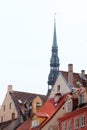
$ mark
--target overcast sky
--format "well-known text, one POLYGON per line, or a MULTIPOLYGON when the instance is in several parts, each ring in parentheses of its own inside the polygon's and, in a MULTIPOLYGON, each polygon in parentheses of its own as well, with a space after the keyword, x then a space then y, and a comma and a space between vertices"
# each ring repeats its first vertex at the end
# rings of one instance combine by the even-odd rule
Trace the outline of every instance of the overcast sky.
POLYGON ((87 53, 87 0, 0 0, 0 104, 1 104, 4 98, 7 91, 7 87, 9 84, 13 85, 13 90, 18 91, 22 91, 36 93, 46 94, 48 85, 47 86, 48 75, 50 70, 50 66, 51 49, 53 41, 54 18, 54 13, 56 13, 56 23, 58 51, 58 53, 60 60, 60 70, 68 71, 67 70, 69 62, 70 63, 74 64, 73 65, 74 72, 81 73, 79 72, 83 69, 87 72, 87 57, 86 59, 87 53))

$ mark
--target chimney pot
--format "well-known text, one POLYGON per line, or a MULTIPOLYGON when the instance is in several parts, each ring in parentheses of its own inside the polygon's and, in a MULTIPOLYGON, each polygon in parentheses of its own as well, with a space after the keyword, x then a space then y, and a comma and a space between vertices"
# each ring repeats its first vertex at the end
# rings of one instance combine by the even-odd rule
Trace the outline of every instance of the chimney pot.
POLYGON ((73 64, 68 64, 68 81, 71 86, 73 86, 73 64))
POLYGON ((73 64, 68 64, 68 70, 69 72, 73 72, 73 64))
POLYGON ((8 92, 12 92, 13 90, 12 89, 12 85, 8 85, 8 92))
POLYGON ((81 70, 81 74, 85 75, 85 70, 81 70))

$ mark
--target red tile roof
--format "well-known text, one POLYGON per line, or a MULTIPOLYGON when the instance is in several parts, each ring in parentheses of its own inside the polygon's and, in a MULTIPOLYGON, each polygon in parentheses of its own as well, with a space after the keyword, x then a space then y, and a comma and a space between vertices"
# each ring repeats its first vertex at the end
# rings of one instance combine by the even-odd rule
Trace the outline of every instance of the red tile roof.
MULTIPOLYGON (((62 106, 63 105, 68 94, 64 94, 66 95, 63 95, 60 99, 57 104, 54 104, 54 98, 48 99, 46 103, 44 105, 40 111, 40 113, 42 116, 45 112, 48 116, 48 117, 40 126, 36 128, 32 128, 32 130, 36 130, 40 129, 52 119, 52 118, 62 106)), ((34 115, 38 115, 37 113, 34 115)), ((30 128, 28 129, 30 130, 30 128)), ((40 116, 41 115, 39 115, 39 116, 40 116)))
POLYGON ((44 113, 40 112, 36 112, 35 115, 39 117, 47 117, 48 119, 49 115, 48 114, 43 112, 44 113))
POLYGON ((17 130, 28 130, 28 129, 31 125, 31 118, 30 118, 27 120, 16 129, 17 130))
MULTIPOLYGON (((83 86, 83 82, 81 76, 80 78, 80 73, 77 73, 73 72, 73 86, 77 88, 78 86, 77 82, 80 82, 83 86)), ((66 71, 60 71, 64 77, 67 82, 68 82, 68 72, 66 71)), ((87 79, 87 74, 85 74, 85 78, 87 79)))

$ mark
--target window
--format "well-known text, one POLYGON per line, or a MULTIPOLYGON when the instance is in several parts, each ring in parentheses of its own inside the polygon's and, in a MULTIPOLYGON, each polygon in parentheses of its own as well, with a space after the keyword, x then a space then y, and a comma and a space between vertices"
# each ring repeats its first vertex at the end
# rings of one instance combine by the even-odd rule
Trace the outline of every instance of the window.
POLYGON ((80 95, 80 104, 86 103, 85 102, 85 95, 81 94, 83 95, 80 95))
POLYGON ((62 130, 66 130, 66 122, 63 122, 62 125, 62 130))
POLYGON ((3 122, 3 116, 1 116, 1 122, 3 122))
POLYGON ((68 121, 68 130, 72 130, 72 126, 71 121, 68 121))
POLYGON ((80 121, 81 127, 85 127, 85 122, 86 124, 85 120, 85 116, 83 114, 81 117, 81 123, 80 121))
POLYGON ((60 85, 58 85, 58 93, 60 90, 60 85))
POLYGON ((74 121, 74 126, 75 130, 77 130, 79 127, 79 119, 77 117, 74 121))
POLYGON ((70 100, 66 102, 66 110, 67 112, 71 112, 72 110, 72 100, 70 100))
POLYGON ((5 105, 3 105, 3 111, 5 111, 5 105))
POLYGON ((12 103, 9 104, 9 109, 11 109, 12 103))
POLYGON ((16 119, 15 118, 15 113, 12 113, 12 120, 16 119))
POLYGON ((32 122, 32 128, 35 127, 36 127, 40 124, 39 123, 38 119, 34 119, 32 122))

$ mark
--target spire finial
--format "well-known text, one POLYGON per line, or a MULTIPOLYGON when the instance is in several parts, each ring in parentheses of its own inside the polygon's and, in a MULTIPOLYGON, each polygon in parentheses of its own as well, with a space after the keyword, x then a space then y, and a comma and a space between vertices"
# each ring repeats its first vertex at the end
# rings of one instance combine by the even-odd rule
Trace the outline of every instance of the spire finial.
POLYGON ((56 24, 56 13, 54 13, 54 27, 56 24))
POLYGON ((53 43, 53 47, 57 47, 57 43, 56 32, 56 13, 54 13, 54 30, 53 43))

